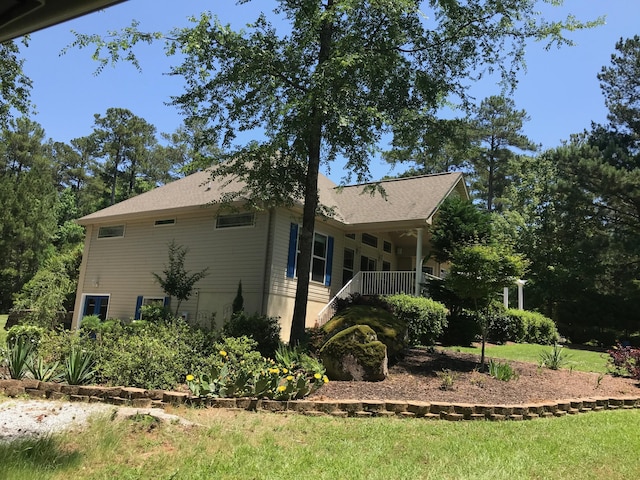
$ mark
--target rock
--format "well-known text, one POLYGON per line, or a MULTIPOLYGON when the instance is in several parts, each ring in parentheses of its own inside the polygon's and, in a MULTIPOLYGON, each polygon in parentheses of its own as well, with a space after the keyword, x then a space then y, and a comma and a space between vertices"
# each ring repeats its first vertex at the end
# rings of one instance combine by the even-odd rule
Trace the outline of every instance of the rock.
POLYGON ((377 339, 385 344, 387 348, 387 355, 394 362, 408 345, 407 323, 399 319, 385 309, 373 306, 363 305, 352 305, 336 315, 322 327, 323 331, 330 337, 347 328, 357 325, 366 325, 373 329, 377 335, 377 339))
POLYGON ((328 377, 333 380, 378 381, 384 380, 388 374, 387 346, 378 339, 376 333, 372 328, 366 325, 355 325, 341 331, 332 337, 320 350, 320 357, 326 369, 328 377))

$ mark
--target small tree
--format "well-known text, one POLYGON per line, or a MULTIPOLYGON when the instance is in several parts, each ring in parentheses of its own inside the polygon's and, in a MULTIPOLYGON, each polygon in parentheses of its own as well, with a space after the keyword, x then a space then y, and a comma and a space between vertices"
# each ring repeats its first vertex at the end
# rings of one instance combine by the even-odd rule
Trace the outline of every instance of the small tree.
POLYGON ((447 287, 463 299, 470 300, 474 305, 480 327, 482 339, 481 364, 484 368, 485 348, 489 322, 489 311, 492 301, 500 292, 503 288, 512 284, 523 275, 526 265, 525 259, 520 255, 494 245, 474 245, 461 247, 455 252, 451 271, 445 282, 447 287))
POLYGON ((207 276, 208 267, 198 272, 194 273, 184 270, 185 259, 188 249, 181 245, 176 244, 175 240, 172 240, 168 247, 169 265, 163 270, 164 278, 155 273, 152 273, 156 280, 161 286, 166 295, 177 298, 175 314, 177 316, 182 301, 186 300, 191 296, 195 283, 207 276))

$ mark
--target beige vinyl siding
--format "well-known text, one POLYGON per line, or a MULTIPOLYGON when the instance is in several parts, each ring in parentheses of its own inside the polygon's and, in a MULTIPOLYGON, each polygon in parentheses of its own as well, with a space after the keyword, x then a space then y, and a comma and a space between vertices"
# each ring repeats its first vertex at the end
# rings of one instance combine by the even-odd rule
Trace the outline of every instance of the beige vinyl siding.
MULTIPOLYGON (((211 208, 196 208, 193 212, 177 216, 175 225, 154 226, 155 221, 163 218, 150 217, 145 220, 126 223, 125 236, 120 238, 97 239, 97 226, 93 227, 84 258, 85 266, 80 293, 103 294, 111 295, 108 315, 126 320, 134 316, 137 296, 164 296, 162 289, 153 277, 152 272, 161 274, 168 262, 168 245, 172 240, 188 248, 185 267, 187 271, 196 272, 208 267, 208 275, 196 284, 196 289, 205 292, 215 292, 225 304, 232 302, 237 290, 238 282, 242 281, 245 308, 249 311, 261 311, 268 219, 267 213, 256 213, 255 226, 223 229, 215 229, 215 210, 211 208), (97 281, 99 288, 94 286, 97 281)), ((194 295, 187 301, 182 303, 180 309, 193 316, 197 314, 198 295, 194 295)), ((172 307, 176 306, 176 299, 172 299, 172 307)), ((219 315, 225 305, 220 305, 219 315)))
MULTIPOLYGON (((295 298, 297 279, 286 277, 290 236, 290 223, 298 223, 302 220, 292 212, 282 209, 277 211, 274 226, 274 239, 273 258, 271 264, 270 283, 271 287, 270 294, 295 298)), ((316 224, 316 232, 330 236, 334 238, 334 243, 332 267, 332 282, 330 288, 319 282, 310 282, 309 291, 309 302, 328 302, 333 292, 339 291, 340 275, 339 268, 342 264, 343 232, 317 219, 316 224)))

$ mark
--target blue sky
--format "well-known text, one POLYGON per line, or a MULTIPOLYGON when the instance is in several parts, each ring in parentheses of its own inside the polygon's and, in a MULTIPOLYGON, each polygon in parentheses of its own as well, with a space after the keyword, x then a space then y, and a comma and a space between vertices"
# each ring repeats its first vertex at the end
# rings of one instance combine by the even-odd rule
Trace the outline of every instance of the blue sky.
MULTIPOLYGON (((206 10, 212 11, 224 22, 239 28, 256 17, 260 8, 268 14, 273 1, 259 0, 237 7, 232 0, 131 0, 114 7, 32 34, 28 49, 24 47, 25 72, 33 81, 32 99, 38 109, 35 119, 44 127, 47 137, 64 142, 91 133, 95 114, 104 114, 109 107, 125 107, 156 126, 159 132, 173 132, 182 122, 176 108, 165 105, 171 95, 182 93, 182 80, 165 75, 173 60, 164 55, 162 45, 143 46, 137 51, 143 68, 142 74, 130 65, 122 63, 114 68, 108 67, 99 75, 94 75, 97 63, 93 61, 89 50, 72 50, 60 57, 60 51, 74 39, 71 29, 83 33, 102 33, 128 26, 132 19, 140 20, 142 30, 167 31, 174 27, 188 25, 187 18, 206 10)), ((520 72, 518 88, 513 96, 517 108, 526 110, 532 119, 525 125, 525 132, 532 140, 546 148, 558 146, 572 134, 588 129, 592 121, 606 123, 606 111, 596 75, 604 65, 608 65, 617 40, 639 34, 640 0, 566 0, 562 8, 544 7, 546 19, 560 19, 570 13, 585 21, 606 15, 606 24, 597 28, 570 34, 578 45, 545 51, 542 44, 531 44, 526 53, 527 72, 520 72)), ((478 101, 487 96, 499 93, 499 87, 487 82, 473 89, 478 101)), ((373 160, 371 167, 374 180, 389 173, 389 167, 379 160, 373 160)), ((339 183, 343 174, 336 164, 329 176, 339 183)))

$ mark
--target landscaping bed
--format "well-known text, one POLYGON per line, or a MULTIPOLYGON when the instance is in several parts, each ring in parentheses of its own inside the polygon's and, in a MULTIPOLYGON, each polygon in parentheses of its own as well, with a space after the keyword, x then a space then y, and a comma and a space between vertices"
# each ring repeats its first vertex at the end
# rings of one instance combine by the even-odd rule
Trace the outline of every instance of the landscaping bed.
POLYGON ((403 359, 389 368, 389 378, 379 382, 333 381, 324 386, 308 399, 341 399, 380 400, 384 399, 483 404, 494 405, 533 403, 572 398, 631 396, 640 396, 638 381, 628 378, 564 369, 552 370, 529 363, 509 361, 519 377, 506 381, 498 380, 478 371, 479 355, 441 350, 432 351, 422 348, 412 348, 407 351, 403 359), (453 378, 451 390, 443 390, 442 371, 449 369, 453 378))

